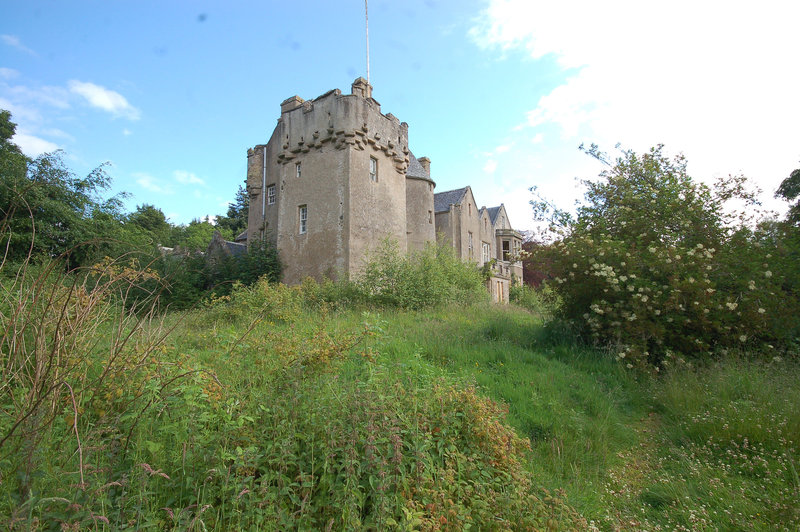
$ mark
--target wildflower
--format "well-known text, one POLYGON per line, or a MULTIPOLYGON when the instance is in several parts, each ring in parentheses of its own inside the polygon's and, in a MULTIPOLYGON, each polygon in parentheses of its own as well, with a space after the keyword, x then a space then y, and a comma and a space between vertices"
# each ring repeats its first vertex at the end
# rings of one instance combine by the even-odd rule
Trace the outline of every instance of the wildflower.
POLYGON ((654 309, 654 314, 657 316, 659 316, 661 313, 660 309, 656 309, 655 311, 654 309))
POLYGON ((764 314, 766 312, 764 308, 759 308, 758 311, 759 314, 764 314))
POLYGON ((748 288, 751 290, 755 290, 756 288, 755 282, 752 280, 750 280, 748 284, 748 288))
POLYGON ((633 365, 631 363, 627 363, 629 364, 626 364, 626 367, 629 369, 633 368, 633 365))
POLYGON ((772 276, 772 272, 770 270, 766 270, 764 273, 764 276, 767 278, 771 278, 772 276))
POLYGON ((739 341, 741 342, 745 342, 747 340, 747 336, 743 334, 739 336, 739 341))
POLYGON ((656 253, 656 248, 654 247, 649 247, 648 250, 651 253, 656 253))
POLYGON ((730 310, 735 310, 737 307, 739 305, 735 302, 727 302, 726 305, 730 310))
POLYGON ((689 277, 688 280, 689 283, 692 284, 696 281, 695 280, 693 277, 689 277))

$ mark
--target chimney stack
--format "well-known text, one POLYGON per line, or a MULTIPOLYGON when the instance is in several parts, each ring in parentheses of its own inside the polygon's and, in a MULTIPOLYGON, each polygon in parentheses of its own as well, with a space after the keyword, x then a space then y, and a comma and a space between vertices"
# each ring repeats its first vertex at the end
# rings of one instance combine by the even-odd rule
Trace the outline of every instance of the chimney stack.
POLYGON ((429 176, 430 176, 430 159, 427 157, 422 157, 418 159, 418 160, 421 165, 429 176))
POLYGON ((363 77, 359 77, 352 83, 351 94, 360 96, 367 99, 372 98, 372 86, 363 77))

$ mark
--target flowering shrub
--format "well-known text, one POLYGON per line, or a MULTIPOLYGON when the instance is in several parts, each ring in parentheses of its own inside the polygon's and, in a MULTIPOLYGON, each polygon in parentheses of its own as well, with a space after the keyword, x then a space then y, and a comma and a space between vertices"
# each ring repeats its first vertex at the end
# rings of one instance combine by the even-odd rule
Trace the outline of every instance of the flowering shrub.
MULTIPOLYGON (((686 172, 686 163, 681 155, 670 161, 657 146, 643 156, 628 151, 600 176, 600 180, 587 182, 586 204, 579 208, 577 218, 567 222, 561 239, 544 252, 552 264, 552 283, 562 298, 565 318, 578 322, 598 342, 614 345, 630 367, 640 362, 664 365, 673 354, 697 356, 736 347, 788 345, 798 328, 796 295, 785 283, 784 262, 791 259, 776 252, 781 242, 766 240, 763 228, 750 229, 751 220, 725 207, 731 198, 751 207, 756 206, 755 196, 746 190, 744 177, 731 177, 710 188, 692 181, 686 172)), ((589 153, 601 157, 594 147, 589 153)))

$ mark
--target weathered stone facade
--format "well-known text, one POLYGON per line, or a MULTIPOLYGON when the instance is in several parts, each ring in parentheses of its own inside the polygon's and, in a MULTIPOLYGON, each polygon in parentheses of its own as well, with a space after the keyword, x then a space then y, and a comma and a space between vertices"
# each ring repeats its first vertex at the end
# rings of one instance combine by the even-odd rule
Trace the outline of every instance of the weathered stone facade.
MULTIPOLYGON (((281 103, 281 115, 269 141, 248 150, 247 187, 250 202, 247 236, 248 243, 268 239, 277 248, 284 267, 284 283, 293 284, 308 276, 318 279, 355 274, 360 271, 370 250, 385 238, 395 240, 403 250, 414 251, 436 241, 438 233, 454 246, 460 256, 481 265, 490 260, 502 263, 501 244, 519 237, 513 230, 501 240, 490 214, 492 209, 477 209, 470 187, 465 200, 460 196, 441 213, 438 207, 441 194, 434 195, 435 184, 430 176, 430 161, 426 158, 415 159, 408 146, 408 124, 381 112, 380 104, 372 98, 372 87, 361 77, 352 84, 351 94, 345 95, 336 89, 308 102, 295 95, 281 103), (488 255, 484 253, 483 244, 489 244, 488 255)), ((505 282, 504 288, 492 288, 495 300, 507 301, 512 269, 505 273, 495 266, 497 279, 505 282)))
POLYGON ((522 263, 518 260, 522 241, 522 235, 510 227, 504 205, 490 208, 482 207, 479 210, 470 186, 464 188, 435 194, 435 213, 438 240, 451 244, 460 258, 490 268, 491 276, 487 283, 494 302, 508 302, 510 285, 514 282, 522 283, 522 263))

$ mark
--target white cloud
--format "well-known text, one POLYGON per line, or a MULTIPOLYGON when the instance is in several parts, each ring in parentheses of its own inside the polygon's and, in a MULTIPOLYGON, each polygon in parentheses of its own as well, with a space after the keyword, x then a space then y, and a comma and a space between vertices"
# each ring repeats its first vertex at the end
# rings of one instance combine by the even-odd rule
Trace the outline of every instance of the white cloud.
POLYGON ((63 87, 49 86, 44 86, 37 88, 32 88, 20 85, 11 87, 7 87, 5 92, 10 96, 20 101, 37 104, 43 104, 62 109, 66 109, 70 107, 69 102, 69 94, 63 87))
POLYGON ((204 180, 198 177, 193 173, 187 171, 181 170, 177 170, 173 172, 175 180, 182 184, 194 184, 202 186, 207 186, 204 180))
POLYGON ((37 56, 36 52, 24 45, 18 37, 11 35, 4 34, 0 35, 0 39, 6 44, 26 53, 30 55, 37 56))
POLYGON ((159 180, 148 174, 144 173, 134 173, 133 175, 136 179, 136 183, 140 185, 143 188, 152 192, 164 194, 172 194, 173 190, 167 185, 161 184, 159 180))
POLYGON ((74 141, 75 139, 73 136, 59 129, 55 128, 49 128, 41 130, 41 133, 48 136, 63 139, 69 141, 74 141))
POLYGON ((89 105, 111 113, 114 116, 127 118, 131 120, 138 120, 140 117, 140 111, 131 105, 124 96, 114 91, 89 82, 83 82, 76 80, 70 80, 68 83, 69 90, 73 93, 83 97, 89 105))
POLYGON ((44 153, 52 152, 60 148, 58 145, 54 143, 20 130, 16 132, 16 133, 12 139, 13 142, 18 145, 24 154, 30 157, 35 157, 44 153))
POLYGON ((495 149, 495 153, 499 154, 506 153, 511 149, 511 145, 500 145, 495 149))
POLYGON ((126 128, 125 127, 122 131, 122 134, 125 136, 129 136, 133 134, 134 133, 130 130, 126 128))
POLYGON ((539 132, 540 133, 535 134, 533 138, 531 138, 531 143, 533 144, 537 144, 541 143, 544 139, 544 137, 543 133, 539 132))
POLYGON ((497 167, 497 163, 494 159, 491 159, 487 160, 483 167, 483 171, 488 174, 492 174, 496 171, 497 167))
POLYGON ((11 80, 19 76, 19 72, 13 69, 4 67, 0 67, 0 78, 11 80))
POLYGON ((663 142, 670 153, 685 152, 693 175, 704 178, 742 171, 771 193, 800 159, 800 101, 797 97, 797 52, 795 24, 800 17, 800 2, 768 1, 756 3, 676 0, 668 4, 634 1, 549 2, 528 0, 491 0, 469 34, 478 46, 506 54, 510 51, 525 51, 533 60, 551 56, 563 69, 564 81, 533 102, 525 124, 535 130, 555 127, 562 139, 549 135, 546 145, 558 142, 576 145, 581 141, 596 142, 608 150, 618 142, 631 149, 642 150, 663 142))

